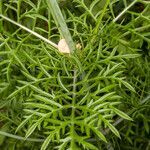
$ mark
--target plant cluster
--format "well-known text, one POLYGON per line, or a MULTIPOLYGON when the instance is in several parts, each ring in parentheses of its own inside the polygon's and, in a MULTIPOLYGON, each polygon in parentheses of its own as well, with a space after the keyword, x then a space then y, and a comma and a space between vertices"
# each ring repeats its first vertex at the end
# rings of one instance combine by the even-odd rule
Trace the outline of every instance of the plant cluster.
POLYGON ((0 149, 7 150, 33 149, 50 150, 56 149, 61 150, 96 150, 143 149, 148 150, 150 147, 150 135, 149 131, 150 119, 150 36, 150 1, 141 0, 80 0, 8 0, 10 1, 0 0, 0 149), (63 54, 58 51, 56 43, 64 37, 70 49, 70 54, 63 54))

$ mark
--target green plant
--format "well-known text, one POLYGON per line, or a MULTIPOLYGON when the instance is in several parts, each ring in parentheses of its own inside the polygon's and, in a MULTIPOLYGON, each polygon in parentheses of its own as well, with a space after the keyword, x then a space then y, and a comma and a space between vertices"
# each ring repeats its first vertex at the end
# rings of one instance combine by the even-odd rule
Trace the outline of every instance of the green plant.
MULTIPOLYGON (((127 139, 131 145, 133 140, 129 133, 135 132, 129 129, 135 126, 136 122, 127 115, 131 115, 134 120, 140 116, 143 120, 145 124, 145 129, 149 135, 149 129, 148 125, 150 121, 145 115, 150 113, 142 111, 149 107, 149 58, 149 53, 143 56, 139 50, 143 48, 143 43, 147 42, 147 51, 150 43, 148 32, 150 28, 149 23, 149 18, 150 6, 149 2, 136 0, 132 2, 124 0, 121 4, 123 9, 120 13, 116 15, 114 9, 119 3, 114 0, 96 0, 92 1, 78 0, 70 1, 78 8, 70 7, 71 4, 61 6, 61 12, 58 6, 59 2, 55 1, 41 0, 37 1, 31 0, 11 0, 9 3, 4 1, 0 2, 1 9, 0 22, 1 31, 0 38, 0 91, 1 105, 0 109, 1 113, 0 118, 1 133, 0 143, 3 149, 39 149, 43 150, 48 149, 55 149, 64 150, 69 149, 73 150, 80 149, 102 149, 119 148, 111 141, 115 140, 121 143, 116 137, 127 139), (61 38, 65 38, 72 54, 61 54, 57 49, 57 43, 61 38), (140 13, 135 11, 133 8, 139 1, 143 8, 140 13), (124 130, 129 123, 130 127, 126 134, 124 130), (80 43, 81 48, 75 48, 76 43, 80 43), (123 119, 130 120, 125 126, 123 119), (148 99, 138 102, 138 101, 147 96, 148 99), (11 138, 12 141, 5 140, 6 136, 11 138), (98 8, 99 5, 103 6, 99 12, 98 8), (120 123, 120 127, 114 127, 120 123), (142 110, 138 113, 139 108, 142 110), (125 20, 128 16, 129 20, 125 20), (139 67, 137 70, 137 62, 139 67), (147 70, 146 74, 143 73, 147 70), (112 131, 112 135, 109 131, 112 131)), ((137 128, 140 133, 139 124, 137 128)), ((137 149, 138 143, 135 147, 137 149)))

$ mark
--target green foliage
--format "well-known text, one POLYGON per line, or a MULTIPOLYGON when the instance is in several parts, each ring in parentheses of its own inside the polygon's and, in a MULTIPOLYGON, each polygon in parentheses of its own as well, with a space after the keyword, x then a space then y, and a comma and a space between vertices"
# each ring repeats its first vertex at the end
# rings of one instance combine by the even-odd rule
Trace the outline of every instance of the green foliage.
POLYGON ((74 0, 67 4, 63 1, 53 2, 48 1, 22 0, 10 0, 9 2, 2 0, 0 3, 1 10, 0 27, 1 30, 0 37, 0 125, 1 129, 0 134, 0 149, 29 149, 40 150, 52 149, 65 150, 69 149, 73 150, 84 149, 88 150, 111 149, 139 149, 145 148, 149 149, 149 128, 150 120, 149 115, 150 101, 150 61, 149 57, 150 39, 149 31, 150 4, 146 1, 132 2, 125 0, 121 2, 114 0, 93 0, 74 0), (45 39, 53 41, 52 43, 57 43, 63 37, 72 42, 69 46, 75 51, 70 54, 62 54, 57 50, 57 46, 52 47, 45 39), (79 43, 82 47, 74 49, 74 45, 79 43), (22 25, 31 30, 23 30, 22 25), (135 11, 140 6, 141 11, 135 11), (10 20, 7 19, 2 16, 7 16, 10 20), (22 26, 16 26, 15 22, 22 26), (34 36, 36 32, 39 36, 34 36))

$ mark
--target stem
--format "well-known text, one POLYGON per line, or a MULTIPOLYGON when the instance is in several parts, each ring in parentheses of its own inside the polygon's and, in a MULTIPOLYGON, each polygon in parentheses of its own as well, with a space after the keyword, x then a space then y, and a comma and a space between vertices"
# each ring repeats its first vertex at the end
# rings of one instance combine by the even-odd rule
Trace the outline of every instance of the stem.
MULTIPOLYGON (((0 32, 4 31, 3 30, 3 23, 1 19, 0 21, 0 32)), ((0 1, 0 13, 2 13, 2 1, 0 1)))
POLYGON ((26 138, 25 140, 25 138, 21 136, 15 135, 2 131, 0 131, 0 135, 8 137, 19 140, 27 141, 34 142, 44 142, 45 139, 40 139, 26 138))
POLYGON ((71 135, 72 139, 71 144, 71 148, 74 147, 74 142, 75 144, 74 139, 74 131, 75 133, 74 124, 75 112, 75 108, 76 98, 75 100, 76 96, 76 93, 75 95, 76 89, 76 70, 74 69, 73 85, 73 90, 72 103, 72 107, 71 120, 72 124, 71 125, 71 135))
POLYGON ((131 4, 122 11, 117 17, 113 19, 113 22, 116 22, 120 17, 126 13, 127 10, 128 12, 128 8, 129 9, 139 0, 134 0, 131 4))
POLYGON ((37 33, 22 25, 16 22, 5 16, 1 14, 0 13, 0 17, 1 17, 6 20, 12 23, 12 24, 16 24, 15 25, 20 27, 21 28, 25 30, 31 34, 35 36, 49 44, 57 49, 58 49, 58 48, 57 44, 54 43, 44 37, 37 33))

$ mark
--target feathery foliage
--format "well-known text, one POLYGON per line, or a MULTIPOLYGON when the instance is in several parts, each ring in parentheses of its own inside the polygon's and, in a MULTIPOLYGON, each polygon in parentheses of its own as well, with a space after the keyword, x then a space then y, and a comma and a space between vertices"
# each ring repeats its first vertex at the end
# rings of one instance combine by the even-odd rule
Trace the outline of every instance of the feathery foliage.
POLYGON ((76 150, 122 149, 141 148, 145 147, 149 150, 149 129, 150 119, 148 114, 150 113, 150 68, 150 37, 149 33, 150 29, 150 2, 141 0, 132 2, 129 0, 118 1, 114 0, 83 0, 63 1, 37 0, 12 0, 8 1, 2 0, 0 4, 0 68, 0 125, 1 129, 0 134, 0 143, 1 149, 41 149, 76 150), (57 44, 61 38, 65 38, 72 52, 71 54, 62 54, 57 49, 57 44), (122 142, 127 140, 128 144, 122 142), (24 26, 28 29, 24 31, 24 26), (144 125, 141 129, 141 124, 144 125), (117 139, 122 137, 122 140, 117 139))

